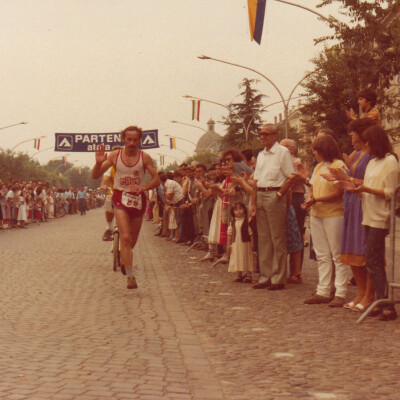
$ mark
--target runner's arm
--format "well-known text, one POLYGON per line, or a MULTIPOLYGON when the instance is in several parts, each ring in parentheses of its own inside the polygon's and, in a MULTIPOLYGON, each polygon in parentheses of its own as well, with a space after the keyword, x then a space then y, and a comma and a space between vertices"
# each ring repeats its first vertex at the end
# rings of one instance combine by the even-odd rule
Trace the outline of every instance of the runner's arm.
POLYGON ((107 185, 111 178, 109 175, 103 175, 102 181, 99 187, 99 189, 104 190, 108 189, 107 188, 107 185))

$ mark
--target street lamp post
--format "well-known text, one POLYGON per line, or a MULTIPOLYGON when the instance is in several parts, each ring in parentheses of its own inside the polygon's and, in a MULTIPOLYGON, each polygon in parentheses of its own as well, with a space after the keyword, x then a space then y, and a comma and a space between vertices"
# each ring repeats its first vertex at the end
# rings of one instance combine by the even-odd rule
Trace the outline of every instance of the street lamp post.
POLYGON ((1 130, 11 127, 23 124, 27 124, 29 122, 19 122, 21 123, 17 123, 2 127, 0 127, 0 131, 1 130))
POLYGON ((170 157, 179 162, 181 161, 179 159, 175 157, 170 155, 170 154, 161 153, 157 153, 157 155, 162 156, 170 157))
POLYGON ((194 145, 195 146, 197 146, 195 142, 194 144, 194 142, 187 139, 175 136, 174 136, 167 134, 164 136, 169 137, 175 138, 186 141, 194 145))
MULTIPOLYGON (((190 154, 187 152, 181 149, 174 148, 176 149, 173 150, 178 150, 184 153, 189 157, 190 157, 190 154)), ((170 146, 164 145, 160 145, 160 147, 166 147, 171 150, 173 149, 170 149, 170 146)))
POLYGON ((332 25, 334 26, 338 26, 340 23, 340 21, 335 18, 331 16, 328 18, 312 9, 306 7, 302 5, 293 3, 285 0, 275 0, 275 1, 301 8, 305 10, 315 14, 332 25))
MULTIPOLYGON (((70 153, 68 153, 63 156, 58 156, 51 159, 47 162, 47 164, 52 161, 60 158, 70 156, 70 153)), ((61 165, 63 165, 62 163, 61 165)))
POLYGON ((207 130, 204 129, 200 127, 195 125, 182 122, 174 120, 173 120, 169 122, 174 123, 175 123, 184 125, 196 128, 201 130, 206 133, 207 133, 207 130))
MULTIPOLYGON (((268 108, 272 106, 277 104, 282 103, 282 100, 278 101, 273 103, 271 103, 260 109, 260 110, 253 114, 253 115, 250 120, 248 124, 248 128, 256 116, 257 115, 264 111, 268 108)), ((294 97, 294 99, 299 98, 304 96, 296 96, 298 97, 294 97)), ((288 101, 287 99, 286 101, 288 101)))
POLYGON ((33 140, 38 139, 46 138, 48 136, 39 136, 41 137, 37 137, 25 140, 18 143, 10 150, 12 151, 18 146, 22 144, 33 140))
POLYGON ((53 149, 54 149, 54 146, 53 146, 46 148, 39 151, 32 155, 32 158, 37 156, 38 153, 39 155, 39 153, 53 149))
POLYGON ((204 60, 211 60, 238 67, 249 70, 261 76, 265 79, 275 88, 279 95, 284 106, 285 129, 285 133, 286 139, 288 136, 288 130, 289 126, 288 121, 288 115, 289 103, 292 96, 295 90, 301 83, 305 79, 316 71, 313 71, 304 76, 294 87, 291 92, 287 100, 286 100, 277 86, 272 80, 265 75, 256 70, 252 68, 218 59, 203 55, 198 57, 199 59, 204 60))
POLYGON ((248 139, 248 131, 246 125, 245 127, 244 119, 240 117, 240 115, 234 110, 232 108, 221 103, 220 103, 206 99, 188 95, 184 95, 183 97, 202 101, 221 106, 225 108, 234 114, 240 119, 244 129, 246 138, 246 142, 248 139))
MULTIPOLYGON (((64 174, 70 170, 71 169, 75 167, 73 164, 71 167, 67 168, 64 172, 64 174)), ((53 172, 55 173, 57 170, 63 166, 65 166, 64 164, 60 164, 53 172)), ((80 160, 72 160, 71 163, 79 161, 80 160)))

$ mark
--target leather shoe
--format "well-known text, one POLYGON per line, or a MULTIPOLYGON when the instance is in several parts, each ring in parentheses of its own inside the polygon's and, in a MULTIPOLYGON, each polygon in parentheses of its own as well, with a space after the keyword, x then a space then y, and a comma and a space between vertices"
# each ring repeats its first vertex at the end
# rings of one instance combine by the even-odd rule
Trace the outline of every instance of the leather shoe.
POLYGON ((379 318, 380 321, 391 321, 397 319, 397 312, 394 310, 383 310, 382 313, 379 318))
POLYGON ((256 283, 252 285, 252 288, 255 289, 264 289, 268 288, 268 283, 266 282, 262 282, 264 283, 256 283))
POLYGON ((283 284, 271 284, 268 286, 268 290, 281 290, 285 289, 285 285, 283 284))

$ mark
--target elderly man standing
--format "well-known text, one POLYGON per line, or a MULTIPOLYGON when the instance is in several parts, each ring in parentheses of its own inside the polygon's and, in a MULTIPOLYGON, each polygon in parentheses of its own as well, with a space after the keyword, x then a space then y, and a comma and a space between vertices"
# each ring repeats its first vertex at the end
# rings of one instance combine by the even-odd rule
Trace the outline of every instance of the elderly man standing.
POLYGON ((259 282, 253 285, 254 289, 268 288, 270 290, 279 290, 284 289, 286 281, 287 255, 285 227, 287 207, 286 192, 290 185, 289 178, 294 171, 290 151, 278 143, 278 128, 272 124, 267 124, 262 126, 259 136, 264 148, 258 155, 255 171, 249 212, 250 216, 256 216, 257 220, 260 277, 259 282))

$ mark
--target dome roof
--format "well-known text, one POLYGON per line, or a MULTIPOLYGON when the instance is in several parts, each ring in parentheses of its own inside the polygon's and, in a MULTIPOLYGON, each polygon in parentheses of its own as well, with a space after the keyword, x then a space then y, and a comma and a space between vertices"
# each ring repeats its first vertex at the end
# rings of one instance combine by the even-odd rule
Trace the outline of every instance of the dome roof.
POLYGON ((197 143, 196 150, 196 152, 200 152, 208 150, 218 150, 219 148, 219 143, 222 138, 222 136, 215 132, 214 128, 215 124, 215 122, 211 119, 210 119, 207 124, 208 124, 208 131, 201 136, 197 143))

